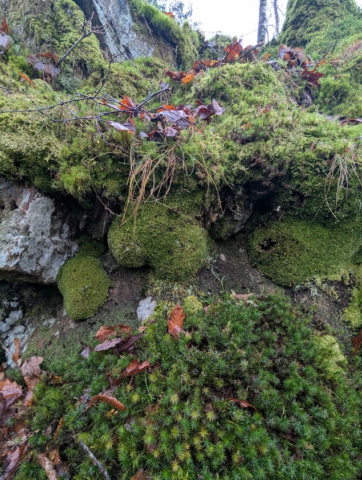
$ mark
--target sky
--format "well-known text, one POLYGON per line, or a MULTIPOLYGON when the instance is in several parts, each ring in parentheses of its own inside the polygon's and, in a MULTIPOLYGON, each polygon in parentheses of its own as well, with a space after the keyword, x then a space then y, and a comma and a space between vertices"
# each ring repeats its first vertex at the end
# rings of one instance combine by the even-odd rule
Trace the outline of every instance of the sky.
MULTIPOLYGON (((215 34, 219 32, 238 37, 243 37, 243 45, 256 44, 257 40, 258 15, 259 5, 259 0, 183 0, 186 5, 189 3, 193 6, 193 20, 201 23, 200 29, 205 32, 207 38, 211 37, 215 34)), ((284 13, 286 9, 287 0, 279 0, 280 8, 284 13)), ((269 33, 272 37, 274 29, 271 25, 269 28, 269 33)), ((274 24, 274 19, 272 15, 270 18, 270 24, 274 24)), ((357 0, 357 4, 362 6, 362 0, 357 0)), ((269 12, 272 13, 272 8, 269 12)))

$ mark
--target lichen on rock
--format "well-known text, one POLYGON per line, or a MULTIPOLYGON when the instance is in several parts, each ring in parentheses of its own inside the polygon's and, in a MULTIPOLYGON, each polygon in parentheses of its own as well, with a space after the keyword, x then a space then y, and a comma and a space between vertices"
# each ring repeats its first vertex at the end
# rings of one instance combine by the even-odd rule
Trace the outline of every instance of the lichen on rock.
POLYGON ((110 283, 106 273, 100 261, 90 256, 77 255, 77 256, 65 263, 59 272, 57 279, 58 287, 64 298, 64 304, 65 310, 71 319, 76 320, 86 319, 94 315, 98 310, 107 300, 110 283))

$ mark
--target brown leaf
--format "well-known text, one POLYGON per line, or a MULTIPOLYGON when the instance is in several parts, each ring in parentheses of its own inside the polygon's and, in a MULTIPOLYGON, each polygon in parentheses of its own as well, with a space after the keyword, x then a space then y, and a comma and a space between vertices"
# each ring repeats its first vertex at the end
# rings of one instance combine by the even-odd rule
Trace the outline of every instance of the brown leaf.
POLYGON ((175 15, 171 12, 161 12, 163 13, 167 16, 174 19, 175 17, 175 15))
POLYGON ((131 478, 130 480, 148 480, 149 478, 149 476, 145 473, 143 469, 139 469, 136 474, 132 477, 131 478))
POLYGON ((9 26, 5 17, 4 17, 0 26, 0 32, 7 35, 10 35, 10 30, 9 26))
POLYGON ((25 74, 21 72, 19 72, 19 75, 28 83, 34 88, 36 88, 36 86, 34 82, 25 74))
POLYGON ((113 396, 106 394, 100 394, 95 396, 94 396, 90 399, 89 404, 89 408, 94 402, 98 401, 108 403, 118 410, 126 410, 127 408, 113 396))
POLYGON ((38 457, 38 463, 41 465, 45 472, 49 480, 58 480, 59 478, 58 474, 57 473, 54 468, 54 466, 50 459, 44 454, 39 454, 38 457))
POLYGON ((43 357, 31 357, 26 359, 21 367, 21 372, 23 376, 25 382, 28 388, 28 391, 25 398, 24 405, 27 407, 32 404, 33 393, 35 386, 39 383, 41 375, 41 370, 39 366, 43 361, 43 357))
POLYGON ((251 408, 255 410, 255 411, 259 411, 255 407, 246 401, 245 400, 241 400, 232 398, 227 399, 232 402, 234 402, 239 403, 240 407, 245 409, 246 408, 251 408))
POLYGON ((143 333, 136 335, 124 340, 123 341, 117 348, 119 352, 130 350, 134 345, 143 335, 143 333))
POLYGON ((106 351, 110 349, 115 348, 118 344, 122 342, 122 339, 120 338, 113 338, 115 339, 105 341, 101 344, 96 347, 95 347, 94 351, 98 352, 101 351, 106 351))
POLYGON ((131 98, 125 95, 121 100, 120 103, 120 107, 119 105, 120 110, 127 112, 132 112, 135 110, 136 106, 131 99, 131 98))
POLYGON ((25 456, 29 449, 28 443, 27 442, 22 445, 10 449, 6 452, 6 456, 3 462, 3 470, 1 475, 0 480, 10 480, 12 476, 18 467, 22 462, 25 456))
POLYGON ((35 71, 41 74, 43 78, 47 83, 51 83, 53 78, 59 74, 60 70, 55 64, 51 63, 43 63, 41 59, 37 56, 35 55, 31 55, 27 57, 27 62, 32 65, 35 71))
POLYGON ((181 81, 187 74, 183 71, 177 72, 179 71, 173 71, 165 70, 165 76, 167 76, 176 81, 181 81))
POLYGON ((145 370, 150 367, 150 364, 148 360, 140 364, 137 359, 133 359, 135 360, 132 360, 128 367, 123 371, 119 377, 119 379, 125 378, 127 377, 136 375, 144 370, 145 370))
POLYGON ((181 82, 182 84, 186 84, 191 82, 193 81, 195 77, 195 73, 191 72, 188 72, 186 76, 183 78, 182 78, 181 82))
POLYGON ((102 326, 97 332, 95 336, 95 337, 99 342, 103 342, 105 340, 111 338, 109 337, 125 334, 129 334, 131 333, 131 329, 129 325, 118 324, 118 325, 108 327, 102 326))
POLYGON ((269 53, 263 56, 263 60, 265 61, 269 60, 269 59, 271 56, 271 54, 269 53))
POLYGON ((14 339, 14 344, 15 348, 14 353, 12 356, 12 358, 13 362, 19 364, 20 356, 21 355, 20 351, 21 343, 19 339, 17 338, 14 339))
POLYGON ((56 440, 58 437, 63 426, 64 422, 64 416, 62 416, 59 422, 53 437, 53 440, 56 440))
MULTIPOLYGON (((6 410, 18 400, 22 393, 22 389, 16 382, 12 382, 8 379, 4 379, 6 380, 0 381, 0 414, 4 410, 6 410)), ((0 417, 1 420, 1 414, 0 417)))
POLYGON ((353 355, 356 355, 359 351, 362 344, 362 329, 361 331, 357 336, 352 339, 352 343, 354 347, 353 355))
POLYGON ((233 42, 233 43, 230 44, 224 49, 226 53, 226 56, 224 60, 227 63, 232 62, 238 59, 242 53, 243 49, 240 43, 235 38, 233 42))
POLYGON ((58 59, 57 55, 54 54, 49 52, 45 52, 47 53, 41 54, 42 53, 36 54, 40 57, 47 58, 51 60, 54 64, 57 64, 58 60, 58 59))
POLYGON ((157 113, 159 113, 165 110, 176 110, 176 107, 173 105, 162 105, 157 111, 157 113))
POLYGON ((181 306, 177 305, 172 312, 168 321, 168 330, 171 335, 176 339, 174 340, 178 340, 180 332, 184 331, 183 330, 183 324, 184 320, 186 317, 184 312, 181 306))

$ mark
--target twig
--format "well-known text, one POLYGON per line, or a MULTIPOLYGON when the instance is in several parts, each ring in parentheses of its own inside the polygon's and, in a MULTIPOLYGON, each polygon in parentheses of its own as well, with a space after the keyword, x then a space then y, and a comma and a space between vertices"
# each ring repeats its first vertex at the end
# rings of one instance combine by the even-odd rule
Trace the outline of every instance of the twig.
POLYGON ((111 480, 111 479, 106 470, 103 466, 97 459, 91 451, 82 441, 78 440, 77 440, 80 445, 85 452, 90 458, 93 464, 98 468, 99 472, 103 475, 106 480, 111 480))
POLYGON ((38 457, 38 463, 41 465, 45 472, 49 480, 58 480, 59 476, 55 470, 52 462, 47 458, 45 454, 39 454, 38 457))

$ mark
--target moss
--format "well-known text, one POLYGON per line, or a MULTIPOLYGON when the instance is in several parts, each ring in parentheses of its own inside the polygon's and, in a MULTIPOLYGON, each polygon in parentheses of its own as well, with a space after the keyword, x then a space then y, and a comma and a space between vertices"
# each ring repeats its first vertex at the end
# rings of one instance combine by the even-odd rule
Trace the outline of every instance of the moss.
POLYGON ((322 336, 316 336, 315 338, 321 350, 321 361, 326 371, 330 376, 339 372, 343 372, 343 367, 348 363, 345 357, 342 353, 339 345, 335 337, 328 335, 322 336))
POLYGON ((292 47, 300 46, 304 46, 315 36, 319 35, 322 29, 326 29, 334 22, 339 21, 345 17, 359 14, 355 0, 289 0, 287 9, 285 22, 281 34, 280 41, 292 47))
POLYGON ((352 293, 352 297, 348 307, 344 310, 343 319, 351 325, 353 329, 358 329, 362 327, 362 288, 355 288, 352 293))
POLYGON ((299 220, 288 219, 284 221, 269 224, 264 227, 257 228, 251 236, 250 243, 250 251, 251 257, 261 271, 270 277, 279 285, 288 286, 296 285, 311 279, 315 276, 324 277, 338 273, 346 264, 350 263, 351 259, 360 246, 362 241, 361 231, 358 225, 354 227, 339 225, 332 229, 326 228, 320 224, 299 220))
POLYGON ((61 268, 58 274, 57 281, 58 287, 64 298, 64 303, 65 309, 70 318, 74 320, 80 320, 88 318, 94 315, 101 305, 105 303, 108 297, 108 291, 110 283, 102 265, 99 260, 89 256, 79 255, 67 261, 61 268))
POLYGON ((79 247, 79 255, 93 257, 98 259, 101 257, 105 250, 105 245, 100 242, 92 238, 88 237, 83 237, 76 241, 79 247))
POLYGON ((194 315, 201 311, 203 307, 202 304, 195 295, 189 295, 184 299, 183 308, 186 315, 194 315))
POLYGON ((141 267, 147 265, 155 268, 157 276, 161 278, 177 280, 183 280, 195 274, 204 264, 208 253, 206 233, 195 220, 191 212, 184 208, 185 202, 179 197, 167 202, 168 206, 156 203, 148 203, 139 210, 135 226, 132 218, 120 227, 120 219, 114 220, 108 234, 108 244, 111 252, 120 265, 131 268, 141 267))
MULTIPOLYGON (((59 441, 67 441, 67 448, 62 450, 63 460, 68 461, 70 478, 101 480, 101 475, 80 448, 78 442, 83 441, 107 470, 110 477, 128 480, 142 468, 151 478, 185 478, 197 480, 201 472, 205 479, 305 479, 323 480, 327 478, 353 480, 360 477, 362 469, 359 459, 362 437, 358 424, 361 418, 361 363, 354 359, 356 370, 354 376, 332 337, 316 338, 305 317, 284 298, 275 296, 259 297, 255 304, 242 305, 222 297, 207 316, 202 310, 187 315, 183 325, 187 335, 181 334, 177 343, 167 332, 167 314, 159 312, 137 344, 137 359, 141 362, 147 360, 158 367, 135 376, 131 385, 128 379, 121 380, 111 393, 128 409, 116 413, 110 404, 98 402, 87 408, 78 402, 86 387, 90 397, 109 388, 109 376, 117 378, 135 356, 127 352, 117 355, 110 351, 91 353, 87 360, 73 353, 66 362, 53 358, 46 366, 49 373, 36 388, 33 407, 28 411, 28 422, 33 433, 31 445, 33 456, 42 451, 52 437, 46 433, 50 418, 55 425, 64 417, 59 441), (51 385, 52 375, 63 376, 63 385, 51 385), (231 398, 247 401, 252 407, 243 408, 231 398)), ((21 479, 34 478, 30 462, 24 462, 21 479)))

